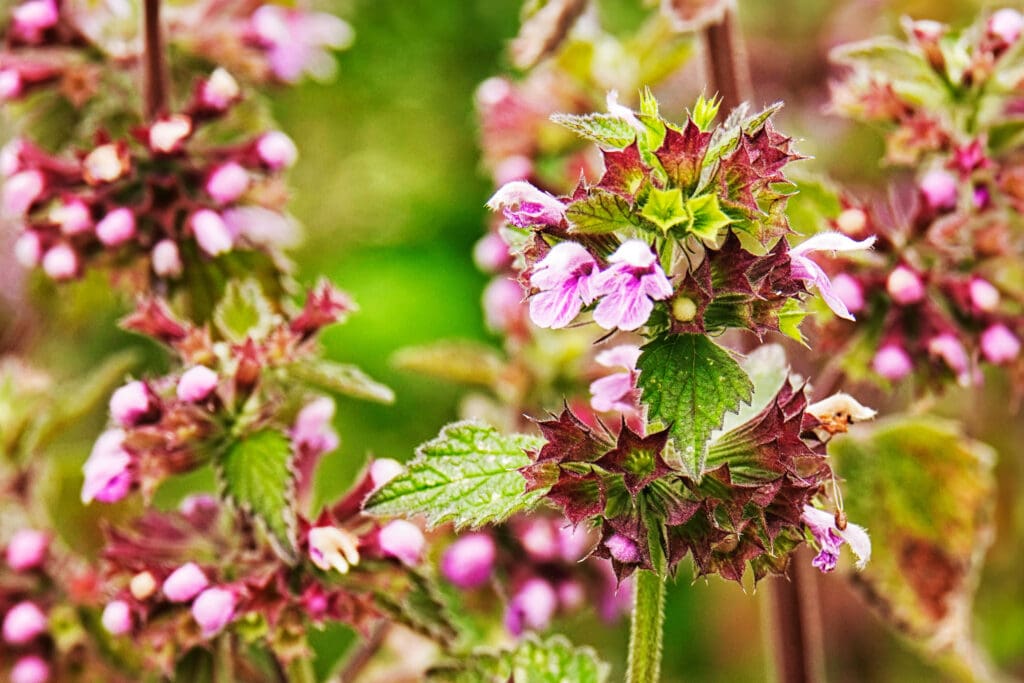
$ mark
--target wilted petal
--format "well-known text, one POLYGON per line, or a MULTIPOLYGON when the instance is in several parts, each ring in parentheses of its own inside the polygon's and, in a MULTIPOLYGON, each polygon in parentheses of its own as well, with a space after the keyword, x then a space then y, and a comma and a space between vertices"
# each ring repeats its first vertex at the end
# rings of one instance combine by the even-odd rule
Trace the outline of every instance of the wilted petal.
POLYGON ((870 539, 865 529, 858 525, 852 523, 848 523, 846 529, 838 532, 845 542, 849 544, 851 550, 857 558, 856 567, 859 570, 863 569, 870 559, 872 550, 870 539))
POLYGON ((799 255, 819 251, 845 252, 850 251, 866 250, 871 248, 876 240, 874 235, 859 241, 854 240, 840 232, 828 231, 814 235, 790 250, 790 255, 799 255))

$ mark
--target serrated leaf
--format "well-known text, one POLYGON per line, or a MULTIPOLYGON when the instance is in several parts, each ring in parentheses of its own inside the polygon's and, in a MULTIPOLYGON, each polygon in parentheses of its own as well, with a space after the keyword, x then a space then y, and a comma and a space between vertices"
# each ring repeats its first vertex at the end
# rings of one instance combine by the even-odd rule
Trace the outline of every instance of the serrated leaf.
POLYGON ((379 606, 389 614, 393 620, 429 638, 435 642, 450 644, 454 642, 458 634, 446 602, 434 583, 426 576, 417 571, 407 571, 404 578, 409 581, 409 585, 401 590, 401 598, 396 598, 393 590, 375 593, 375 599, 379 606))
POLYGON ((686 211, 692 218, 687 228, 687 232, 696 236, 706 243, 714 243, 718 236, 719 231, 731 224, 733 220, 722 211, 717 195, 713 193, 690 198, 686 204, 686 211))
POLYGON ((292 449, 288 437, 278 430, 267 428, 244 437, 230 444, 216 464, 223 492, 237 507, 256 519, 267 532, 274 550, 287 562, 291 563, 297 560, 296 516, 291 504, 294 497, 294 474, 291 467, 292 449))
POLYGON ((291 377, 317 388, 357 398, 388 404, 393 403, 395 398, 394 393, 390 388, 376 381, 355 365, 339 363, 327 360, 317 359, 288 366, 288 373, 291 377))
POLYGON ((807 347, 806 340, 800 328, 801 324, 808 314, 803 308, 802 304, 797 299, 788 299, 779 311, 778 316, 779 331, 783 334, 800 343, 807 347))
POLYGON ((466 384, 494 387, 507 366, 498 351, 491 347, 477 342, 463 340, 437 341, 431 344, 400 349, 392 358, 394 365, 402 369, 441 379, 466 384))
POLYGON ((896 93, 913 103, 938 106, 947 100, 949 92, 940 75, 933 69, 920 51, 892 37, 883 37, 838 46, 831 51, 830 58, 837 63, 862 69, 874 78, 888 82, 896 93))
POLYGON ((518 643, 514 649, 498 652, 484 650, 471 654, 462 662, 429 671, 427 679, 435 683, 603 683, 608 678, 608 666, 599 660, 595 652, 587 647, 574 647, 564 636, 553 636, 543 640, 535 635, 530 635, 518 643))
POLYGON ((629 201, 617 194, 595 187, 587 198, 570 203, 566 210, 566 217, 570 224, 569 232, 580 234, 605 234, 623 230, 644 227, 644 221, 633 212, 629 201))
POLYGON ((714 167, 712 162, 722 157, 738 143, 741 133, 751 134, 761 128, 769 118, 779 111, 783 106, 783 102, 779 101, 769 105, 754 115, 748 115, 749 107, 745 103, 734 109, 723 124, 713 134, 708 151, 704 159, 704 167, 706 171, 714 167))
POLYGON ((256 339, 264 337, 268 332, 275 319, 269 302, 263 294, 261 287, 255 280, 250 279, 242 281, 234 280, 227 284, 223 296, 213 311, 213 322, 217 329, 228 341, 240 343, 249 337, 256 339))
POLYGON ((636 132, 630 124, 623 119, 606 114, 571 115, 567 114, 555 114, 550 117, 553 122, 563 126, 585 138, 609 148, 621 149, 631 144, 636 137, 636 132))
POLYGON ((681 189, 675 188, 665 190, 652 187, 641 210, 641 215, 659 227, 666 235, 669 230, 679 224, 688 222, 691 218, 684 206, 681 189))
POLYGON ((992 469, 996 455, 989 446, 967 438, 957 424, 931 417, 898 416, 879 422, 873 429, 836 440, 830 447, 832 462, 843 481, 845 508, 848 519, 867 528, 873 543, 872 561, 855 577, 884 618, 932 652, 944 654, 960 667, 971 644, 971 604, 986 550, 992 541, 995 488, 992 469))
POLYGON ((657 338, 643 347, 637 366, 639 371, 638 385, 641 390, 641 401, 647 408, 649 421, 658 421, 670 428, 671 441, 688 472, 697 480, 701 476, 711 433, 722 425, 725 414, 751 400, 753 385, 733 356, 703 335, 689 334, 667 334, 657 338))
POLYGON ((535 507, 547 491, 543 488, 526 493, 526 479, 517 471, 532 462, 526 451, 539 449, 545 442, 539 437, 519 434, 504 435, 492 427, 473 422, 461 422, 446 426, 438 437, 420 446, 415 459, 407 465, 407 470, 372 495, 363 508, 366 512, 379 516, 397 516, 424 515, 431 527, 451 520, 457 528, 502 522, 515 513, 535 507))

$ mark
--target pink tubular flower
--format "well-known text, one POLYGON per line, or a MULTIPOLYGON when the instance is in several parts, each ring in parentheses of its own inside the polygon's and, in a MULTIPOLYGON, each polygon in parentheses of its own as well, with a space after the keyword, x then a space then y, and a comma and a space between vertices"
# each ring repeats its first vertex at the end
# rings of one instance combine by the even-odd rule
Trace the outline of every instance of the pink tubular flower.
POLYGON ((191 609, 192 616, 200 627, 203 636, 209 638, 220 632, 233 619, 237 603, 237 597, 232 590, 220 587, 212 587, 205 590, 195 599, 191 609))
POLYGON ((106 214, 96 225, 96 235, 103 244, 111 247, 120 245, 133 238, 136 233, 136 223, 134 213, 127 208, 120 207, 106 214))
POLYGON ((598 264, 585 248, 574 242, 561 242, 553 247, 545 257, 534 265, 529 277, 531 285, 541 291, 530 299, 530 317, 536 325, 546 328, 563 328, 573 321, 584 305, 593 302, 592 284, 598 264))
POLYGON ((305 12, 273 5, 265 5, 258 8, 251 17, 250 29, 255 38, 266 47, 271 70, 278 79, 290 83, 297 81, 305 74, 321 79, 329 77, 334 69, 333 57, 324 48, 342 49, 351 43, 353 33, 347 23, 330 14, 305 12))
POLYGON ((50 542, 50 536, 43 532, 32 529, 21 529, 14 534, 8 544, 5 554, 6 562, 11 569, 17 572, 28 571, 40 567, 45 560, 50 542))
POLYGON ((81 496, 83 504, 96 500, 107 503, 112 503, 120 500, 126 496, 131 485, 131 476, 129 470, 132 459, 129 453, 123 447, 125 432, 119 429, 113 429, 105 432, 98 438, 87 461, 83 466, 84 480, 81 496))
POLYGON ((538 518, 531 518, 515 526, 515 532, 521 546, 532 559, 538 562, 549 562, 557 558, 561 549, 559 532, 552 519, 538 518))
POLYGON ((547 627, 558 606, 558 596, 554 589, 548 581, 536 577, 528 580, 518 589, 508 604, 505 616, 505 625, 509 632, 518 636, 526 629, 539 630, 547 627))
POLYGON ((249 175, 245 168, 236 162, 230 161, 218 166, 211 171, 205 183, 205 189, 208 195, 220 204, 226 204, 235 201, 245 193, 249 186, 249 175))
POLYGON ((56 25, 59 19, 59 12, 55 0, 29 0, 14 8, 12 15, 13 20, 12 25, 13 32, 25 41, 34 43, 39 41, 46 30, 56 25))
POLYGON ((112 394, 109 404, 110 413, 116 422, 125 427, 132 427, 152 409, 151 395, 148 388, 144 382, 136 380, 128 383, 119 388, 112 394))
POLYGON ((1013 360, 1021 353, 1021 342, 1006 326, 1000 323, 996 323, 987 328, 981 335, 980 343, 982 352, 987 360, 996 364, 1007 363, 1013 360))
POLYGON ((24 645, 47 631, 48 621, 46 616, 37 605, 29 601, 22 601, 11 608, 4 617, 2 627, 4 641, 12 645, 24 645))
POLYGON ((888 344, 879 349, 872 361, 872 369, 883 377, 892 381, 901 379, 909 374, 913 368, 912 360, 903 348, 894 344, 888 344))
POLYGON ((10 683, 46 683, 50 677, 50 668, 47 662, 37 655, 27 655, 18 659, 12 668, 10 674, 10 683))
POLYGON ((292 166, 297 159, 298 151, 293 141, 285 133, 278 131, 271 131, 261 136, 256 144, 256 151, 261 161, 272 170, 278 170, 292 166))
POLYGON ((658 261, 657 257, 648 244, 640 240, 627 240, 608 259, 611 266, 593 278, 591 293, 596 297, 603 296, 594 312, 594 321, 604 329, 636 330, 646 322, 653 309, 653 301, 666 299, 672 295, 673 289, 658 261))
POLYGON ((42 266, 45 273, 53 279, 59 281, 72 279, 77 275, 79 264, 77 254, 71 246, 62 243, 54 246, 47 250, 42 259, 42 266))
POLYGON ((924 284, 918 274, 907 266, 899 265, 889 275, 886 282, 887 291, 896 303, 902 305, 909 305, 917 303, 924 299, 926 292, 924 284))
POLYGON ((496 556, 496 546, 491 536, 485 533, 470 533, 460 537, 445 550, 441 562, 441 570, 446 579, 459 588, 472 589, 483 585, 489 580, 494 567, 496 556))
POLYGON ((183 373, 177 384, 176 393, 178 399, 185 402, 192 403, 203 401, 217 388, 218 376, 216 372, 202 365, 198 365, 191 368, 183 373))
POLYGON ((512 261, 508 246, 499 234, 495 232, 489 232, 474 245, 473 255, 474 261, 478 268, 487 273, 496 273, 510 265, 512 261))
POLYGON ((823 232, 811 237, 789 251, 791 259, 791 270, 794 278, 802 280, 808 285, 816 286, 824 301, 837 316, 849 320, 855 319, 841 298, 834 292, 832 283, 822 268, 807 255, 819 251, 844 252, 866 250, 874 244, 875 236, 858 241, 838 232, 823 232))
POLYGON ((871 542, 866 530, 857 524, 849 523, 841 531, 836 524, 835 515, 805 504, 801 519, 811 532, 819 549, 819 553, 811 563, 822 572, 832 572, 837 565, 840 547, 847 542, 857 559, 856 565, 857 569, 863 569, 871 557, 871 542))
POLYGON ((107 604, 103 611, 101 618, 101 622, 105 630, 115 636, 121 636, 130 632, 132 628, 132 616, 128 603, 122 600, 116 600, 107 604))
POLYGON ((946 364, 958 377, 963 382, 969 381, 969 358, 966 350, 956 336, 948 332, 944 332, 930 339, 928 343, 928 350, 931 355, 942 359, 946 364))
POLYGON ((863 310, 865 305, 864 292, 859 282, 851 276, 844 273, 838 273, 832 280, 833 293, 846 307, 853 315, 863 310))
POLYGON ((635 345, 621 345, 601 352, 596 358, 597 363, 607 368, 623 368, 627 372, 617 372, 598 379, 590 384, 591 406, 598 412, 616 411, 621 412, 630 412, 636 409, 635 399, 636 365, 640 355, 640 348, 635 345))
POLYGON ((2 206, 4 211, 8 216, 17 217, 25 215, 33 204, 42 194, 46 185, 46 178, 39 170, 26 170, 14 174, 4 182, 2 192, 2 206))
POLYGON ((404 520, 393 520, 380 529, 378 539, 381 551, 384 555, 398 559, 404 564, 410 566, 415 566, 421 561, 426 541, 422 532, 416 525, 404 520))
POLYGON ((535 225, 544 225, 559 226, 565 219, 565 206, 560 200, 524 181, 514 181, 504 185, 488 200, 487 207, 494 211, 502 210, 508 223, 523 228, 535 225))
POLYGON ((197 564, 189 562, 174 570, 163 582, 162 591, 169 601, 179 603, 191 600, 208 586, 209 582, 205 574, 197 564))
POLYGON ((1024 15, 1013 9, 1005 8, 997 11, 990 16, 987 25, 987 30, 989 34, 1000 39, 1006 46, 1016 42, 1024 29, 1024 15))
POLYGON ((311 454, 320 455, 335 450, 339 444, 339 437, 332 427, 332 421, 335 411, 335 405, 333 400, 327 397, 320 397, 302 408, 296 418, 291 434, 293 442, 298 450, 311 454))
POLYGON ((202 250, 210 256, 216 256, 231 251, 233 247, 233 237, 226 223, 218 213, 209 209, 202 209, 191 215, 191 227, 196 240, 202 250))
POLYGON ((943 210, 955 207, 957 199, 957 178, 944 170, 934 169, 924 174, 919 183, 919 188, 928 206, 936 210, 943 210))
POLYGON ((184 267, 180 256, 180 252, 176 243, 170 239, 163 239, 154 246, 151 255, 152 267, 154 272, 160 277, 175 278, 181 275, 184 267))
POLYGON ((525 297, 525 293, 519 282, 507 277, 498 276, 491 280, 483 292, 482 301, 486 324, 489 329, 498 333, 507 333, 521 325, 523 321, 524 311, 523 301, 525 297))

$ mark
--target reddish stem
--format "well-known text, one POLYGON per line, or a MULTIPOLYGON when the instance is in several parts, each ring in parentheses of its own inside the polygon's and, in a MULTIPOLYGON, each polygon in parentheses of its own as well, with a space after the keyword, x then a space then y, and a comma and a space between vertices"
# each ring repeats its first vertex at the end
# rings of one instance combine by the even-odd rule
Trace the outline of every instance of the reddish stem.
POLYGON ((722 99, 722 111, 728 112, 750 98, 752 89, 746 53, 737 22, 735 9, 729 9, 725 13, 721 22, 711 25, 704 30, 704 37, 709 82, 722 99))
POLYGON ((160 0, 144 0, 144 104, 144 113, 147 120, 151 121, 167 111, 167 82, 166 67, 160 20, 160 0))
POLYGON ((771 580, 768 587, 768 603, 770 610, 770 640, 777 683, 811 683, 824 680, 824 660, 822 652, 820 616, 817 609, 818 602, 816 578, 806 548, 801 548, 792 555, 789 570, 789 578, 777 577, 771 580))

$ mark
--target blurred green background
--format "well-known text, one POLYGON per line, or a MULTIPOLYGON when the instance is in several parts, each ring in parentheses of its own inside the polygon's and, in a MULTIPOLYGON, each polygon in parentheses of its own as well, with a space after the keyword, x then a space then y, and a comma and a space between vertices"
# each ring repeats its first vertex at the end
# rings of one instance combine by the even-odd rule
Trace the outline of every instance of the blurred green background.
MULTIPOLYGON (((347 487, 369 454, 402 459, 456 415, 459 389, 393 369, 389 356, 402 346, 455 337, 489 340, 478 303, 485 278, 473 266, 469 251, 485 225, 484 203, 492 188, 479 166, 473 107, 473 89, 486 77, 508 70, 504 45, 517 31, 520 0, 340 0, 321 6, 347 19, 356 30, 356 44, 338 57, 339 77, 329 84, 309 83, 273 94, 274 115, 300 148, 300 162, 292 175, 294 212, 307 229, 307 242, 293 254, 301 280, 308 285, 324 274, 355 297, 362 310, 324 337, 331 358, 357 363, 397 391, 394 406, 381 406, 340 398, 336 423, 343 445, 322 462, 318 484, 319 500, 332 499, 347 487)), ((808 164, 865 187, 882 179, 881 142, 877 133, 826 116, 828 68, 824 55, 832 44, 897 30, 900 14, 960 22, 972 17, 979 4, 956 0, 930 1, 739 0, 759 103, 787 100, 780 128, 805 140, 798 149, 817 158, 808 164)), ((685 570, 669 594, 664 672, 666 681, 759 681, 769 676, 762 645, 761 598, 715 579, 691 585, 685 570)), ((980 631, 995 660, 1008 671, 1024 675, 1024 592, 1018 567, 1022 523, 1019 499, 1021 426, 1003 418, 1001 495, 1008 504, 979 598, 980 631)), ((931 681, 944 679, 895 638, 858 601, 838 575, 818 581, 824 607, 830 678, 835 681, 931 681)), ((116 346, 143 348, 151 369, 163 362, 155 349, 112 327, 119 312, 99 288, 80 287, 70 307, 89 314, 42 323, 31 349, 59 374, 75 375, 116 346)), ((623 662, 627 637, 625 626, 606 630, 595 618, 579 616, 570 623, 571 638, 593 644, 608 661, 623 662)), ((59 443, 67 476, 73 479, 103 421, 98 414, 59 443)), ((321 673, 341 656, 350 637, 337 628, 319 638, 321 673)), ((54 506, 76 505, 76 482, 55 476, 52 485, 63 491, 54 506)), ((88 543, 91 512, 68 521, 82 544, 88 543)), ((209 485, 209 478, 201 474, 187 485, 209 485)), ((606 11, 631 0, 607 0, 606 11)), ((1006 410, 994 398, 993 411, 1006 410)))

